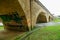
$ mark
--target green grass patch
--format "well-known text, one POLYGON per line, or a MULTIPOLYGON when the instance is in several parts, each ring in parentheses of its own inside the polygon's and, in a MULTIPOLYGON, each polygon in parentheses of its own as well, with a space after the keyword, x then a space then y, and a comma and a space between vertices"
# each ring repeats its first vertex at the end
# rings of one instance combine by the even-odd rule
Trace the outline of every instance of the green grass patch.
POLYGON ((2 26, 0 26, 0 30, 3 30, 5 28, 2 26))
POLYGON ((25 37, 27 38, 23 40, 60 40, 60 25, 53 25, 55 26, 50 26, 41 28, 38 30, 34 32, 30 35, 27 37, 25 37))
POLYGON ((60 18, 56 18, 52 21, 56 22, 60 22, 60 18))

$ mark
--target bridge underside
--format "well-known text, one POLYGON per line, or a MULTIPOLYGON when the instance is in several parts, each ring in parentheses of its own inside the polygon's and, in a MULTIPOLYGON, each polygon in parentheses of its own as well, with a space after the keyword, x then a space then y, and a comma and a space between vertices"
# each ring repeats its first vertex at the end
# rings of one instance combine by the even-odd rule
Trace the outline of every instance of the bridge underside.
MULTIPOLYGON (((32 26, 35 26, 33 24, 36 24, 36 23, 44 23, 47 22, 47 17, 46 16, 45 13, 39 13, 38 10, 41 10, 36 6, 37 4, 35 3, 34 5, 33 4, 30 5, 30 0, 26 0, 26 1, 25 0, 19 0, 17 1, 17 0, 0 0, 0 17, 1 18, 4 26, 4 29, 6 29, 6 30, 14 30, 15 31, 15 30, 18 30, 18 31, 28 31, 28 30, 31 30, 32 26), (32 6, 32 8, 29 7, 32 6), (37 10, 37 13, 36 10, 37 10), (36 7, 36 9, 35 8, 36 7), (39 14, 37 15, 37 14, 39 14), (36 4, 36 5, 35 4, 36 4), (33 6, 32 5, 33 5, 33 6), (38 9, 38 10, 37 9, 38 9)), ((48 18, 49 19, 51 20, 50 17, 48 18)), ((39 6, 40 7, 40 6, 39 6)))
POLYGON ((0 0, 0 17, 2 20, 4 27, 4 29, 9 30, 13 30, 26 31, 28 30, 28 25, 26 17, 24 12, 21 6, 17 0, 0 0))

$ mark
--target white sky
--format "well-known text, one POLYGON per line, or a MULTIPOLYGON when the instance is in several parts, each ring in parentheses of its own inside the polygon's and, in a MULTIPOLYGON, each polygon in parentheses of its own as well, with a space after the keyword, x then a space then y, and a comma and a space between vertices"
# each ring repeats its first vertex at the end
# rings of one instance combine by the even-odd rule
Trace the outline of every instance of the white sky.
POLYGON ((0 25, 3 25, 3 23, 0 23, 0 25))
POLYGON ((55 15, 55 16, 60 15, 60 0, 40 0, 40 1, 51 13, 55 15))

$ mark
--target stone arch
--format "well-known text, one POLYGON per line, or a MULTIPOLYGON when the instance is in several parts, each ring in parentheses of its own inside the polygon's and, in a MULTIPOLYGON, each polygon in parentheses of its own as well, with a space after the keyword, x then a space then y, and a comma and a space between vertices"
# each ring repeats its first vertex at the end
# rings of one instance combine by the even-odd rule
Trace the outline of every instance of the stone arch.
POLYGON ((24 31, 28 31, 28 25, 26 16, 21 6, 17 0, 13 1, 15 0, 8 0, 10 1, 7 0, 5 1, 1 1, 0 12, 0 17, 2 20, 4 27, 4 29, 9 30, 15 30, 24 31))
POLYGON ((49 22, 52 21, 53 21, 53 17, 51 16, 49 16, 49 22))
POLYGON ((51 17, 49 15, 49 23, 51 21, 51 17))
POLYGON ((46 16, 44 12, 42 12, 37 16, 36 23, 46 23, 47 21, 47 20, 46 16))

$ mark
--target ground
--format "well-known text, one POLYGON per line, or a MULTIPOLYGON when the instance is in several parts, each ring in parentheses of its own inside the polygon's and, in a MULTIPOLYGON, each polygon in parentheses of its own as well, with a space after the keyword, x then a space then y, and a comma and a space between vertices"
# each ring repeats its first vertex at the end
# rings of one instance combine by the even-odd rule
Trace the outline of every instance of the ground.
POLYGON ((8 31, 4 30, 3 26, 0 26, 0 40, 15 40, 16 37, 20 35, 20 36, 26 32, 13 31, 8 31))
POLYGON ((30 30, 29 32, 17 32, 16 30, 14 33, 13 31, 5 31, 2 26, 0 27, 0 40, 20 40, 21 38, 23 38, 23 40, 60 40, 60 21, 57 20, 54 20, 53 22, 49 22, 49 23, 40 23, 40 24, 36 24, 36 28, 34 29, 34 31, 31 32, 30 30), (26 35, 28 35, 26 36, 26 35), (36 30, 37 29, 37 30, 36 30), (25 37, 24 37, 25 36, 25 37))
POLYGON ((18 32, 8 31, 10 32, 6 31, 2 30, 4 31, 0 31, 0 40, 13 40, 18 36, 22 34, 24 32, 18 32))

